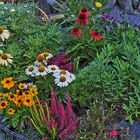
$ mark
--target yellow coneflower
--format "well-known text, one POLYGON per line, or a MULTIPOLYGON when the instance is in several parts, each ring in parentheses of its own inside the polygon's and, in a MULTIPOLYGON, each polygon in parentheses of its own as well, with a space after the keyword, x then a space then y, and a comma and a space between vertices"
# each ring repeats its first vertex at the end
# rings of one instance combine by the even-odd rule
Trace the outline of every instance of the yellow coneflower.
POLYGON ((0 99, 4 97, 4 94, 0 92, 0 99))
POLYGON ((19 107, 21 106, 23 102, 21 97, 16 97, 14 100, 15 105, 19 107))
POLYGON ((7 99, 10 101, 14 101, 14 98, 17 96, 14 94, 11 93, 7 94, 7 99))
POLYGON ((16 90, 16 95, 20 97, 23 97, 25 92, 24 92, 20 90, 16 90))
POLYGON ((29 91, 30 95, 35 96, 38 94, 38 90, 37 87, 34 86, 33 88, 33 86, 29 88, 29 91))
POLYGON ((19 89, 24 89, 25 83, 19 83, 18 86, 19 89))
POLYGON ((99 2, 95 2, 95 6, 98 8, 102 7, 102 4, 99 2))
POLYGON ((24 99, 23 103, 24 105, 29 107, 33 105, 33 103, 34 103, 32 98, 30 97, 32 96, 28 96, 24 99))
POLYGON ((16 112, 15 111, 13 108, 9 108, 8 110, 8 114, 11 115, 12 115, 16 112))
POLYGON ((8 102, 6 100, 2 100, 1 102, 0 100, 0 109, 4 109, 8 106, 8 102))
POLYGON ((4 88, 8 88, 9 89, 13 87, 14 87, 15 82, 14 82, 12 77, 7 77, 9 78, 5 78, 1 81, 1 85, 2 84, 4 88))
POLYGON ((5 39, 8 39, 10 35, 9 31, 4 28, 5 27, 0 26, 0 39, 1 37, 2 41, 5 41, 5 39))
POLYGON ((6 53, 2 53, 0 56, 0 64, 3 65, 8 66, 8 65, 13 63, 12 57, 13 58, 11 54, 6 53))

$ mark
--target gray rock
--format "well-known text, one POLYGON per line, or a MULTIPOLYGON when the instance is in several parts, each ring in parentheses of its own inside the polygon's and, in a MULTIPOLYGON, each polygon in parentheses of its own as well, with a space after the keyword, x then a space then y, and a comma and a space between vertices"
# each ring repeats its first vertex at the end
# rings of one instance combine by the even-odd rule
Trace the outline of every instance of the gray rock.
MULTIPOLYGON (((112 16, 118 20, 122 22, 127 22, 132 25, 135 26, 136 26, 140 27, 140 0, 116 0, 116 2, 114 5, 115 0, 113 0, 112 7, 109 7, 110 11, 106 13, 112 16), (124 3, 124 1, 126 1, 129 3, 124 3), (133 2, 133 5, 130 3, 133 2)), ((110 0, 107 1, 110 2, 110 0)))

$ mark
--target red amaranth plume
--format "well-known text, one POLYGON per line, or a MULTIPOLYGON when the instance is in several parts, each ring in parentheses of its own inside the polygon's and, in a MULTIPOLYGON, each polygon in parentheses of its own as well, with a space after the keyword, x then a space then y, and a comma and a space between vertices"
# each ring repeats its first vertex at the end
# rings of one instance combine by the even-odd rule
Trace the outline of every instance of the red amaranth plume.
POLYGON ((48 60, 48 65, 57 65, 60 69, 69 70, 67 71, 72 71, 73 67, 73 63, 71 61, 69 57, 68 59, 68 54, 66 53, 63 53, 59 54, 48 60))
POLYGON ((52 113, 58 117, 59 115, 57 102, 57 98, 55 94, 53 88, 51 91, 51 109, 52 113))

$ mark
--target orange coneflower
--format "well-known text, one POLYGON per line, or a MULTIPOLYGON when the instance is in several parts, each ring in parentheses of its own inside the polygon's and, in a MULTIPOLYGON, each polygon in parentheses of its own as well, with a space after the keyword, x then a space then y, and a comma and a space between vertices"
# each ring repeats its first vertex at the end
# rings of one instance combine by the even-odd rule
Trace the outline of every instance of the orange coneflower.
POLYGON ((4 94, 0 92, 0 99, 4 97, 4 94))
POLYGON ((8 114, 11 115, 12 115, 16 112, 15 111, 13 108, 9 108, 8 110, 8 114))
POLYGON ((9 89, 15 86, 13 85, 15 84, 12 77, 7 77, 9 78, 5 78, 1 81, 1 85, 2 84, 4 88, 8 88, 9 89))
POLYGON ((25 83, 19 83, 18 86, 19 89, 24 89, 25 83))
POLYGON ((29 91, 30 95, 34 96, 38 94, 38 90, 37 87, 33 86, 29 88, 29 91))
POLYGON ((16 97, 14 100, 15 105, 19 107, 21 106, 23 102, 21 97, 16 97))
POLYGON ((8 106, 8 102, 6 100, 2 100, 1 102, 0 100, 0 109, 4 109, 8 106))
POLYGON ((14 101, 14 98, 17 96, 14 94, 11 93, 7 94, 7 99, 10 101, 14 101))
POLYGON ((33 105, 33 99, 29 96, 28 96, 24 99, 23 103, 24 105, 29 107, 33 105))

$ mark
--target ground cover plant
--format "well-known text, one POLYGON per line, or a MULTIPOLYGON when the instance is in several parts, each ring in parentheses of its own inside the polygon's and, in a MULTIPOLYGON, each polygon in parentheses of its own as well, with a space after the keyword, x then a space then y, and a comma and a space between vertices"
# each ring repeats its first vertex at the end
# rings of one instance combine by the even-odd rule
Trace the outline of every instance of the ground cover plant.
MULTIPOLYGON (((104 9, 105 1, 86 1, 82 0, 78 1, 72 0, 67 3, 67 1, 58 1, 59 6, 53 5, 51 9, 64 14, 66 18, 56 21, 43 21, 38 10, 38 3, 23 3, 13 4, 0 2, 0 107, 1 121, 7 128, 20 134, 26 133, 26 130, 34 131, 38 140, 45 140, 49 139, 56 140, 69 140, 73 139, 77 140, 81 139, 85 140, 96 139, 94 140, 130 139, 138 140, 140 131, 140 106, 139 108, 140 100, 139 90, 140 88, 140 37, 139 28, 132 26, 120 21, 107 13, 104 9)), ((28 138, 34 139, 29 133, 28 138)))

